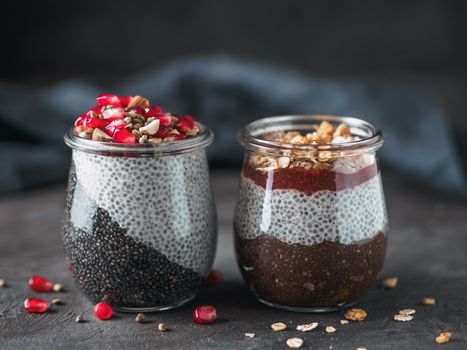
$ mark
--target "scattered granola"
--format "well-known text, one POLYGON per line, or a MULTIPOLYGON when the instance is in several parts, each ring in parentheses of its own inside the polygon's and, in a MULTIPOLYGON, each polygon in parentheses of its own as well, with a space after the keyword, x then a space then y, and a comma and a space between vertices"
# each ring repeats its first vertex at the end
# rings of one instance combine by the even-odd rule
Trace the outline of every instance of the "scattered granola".
POLYGON ((340 323, 343 325, 349 324, 349 321, 345 319, 341 319, 343 320, 340 320, 340 323))
POLYGON ((63 292, 64 290, 64 286, 62 284, 56 283, 52 286, 52 290, 55 292, 63 292))
MULTIPOLYGON (((299 132, 295 131, 276 131, 267 133, 261 136, 267 140, 298 145, 325 145, 345 143, 359 140, 360 138, 352 135, 349 127, 345 124, 341 124, 336 127, 327 121, 323 121, 318 125, 313 125, 314 132, 303 135, 299 132)), ((330 168, 333 159, 336 155, 327 150, 311 152, 308 156, 299 155, 293 151, 286 155, 278 157, 266 156, 258 154, 254 154, 251 158, 250 162, 257 168, 263 171, 268 171, 280 168, 292 168, 301 167, 308 170, 313 169, 321 170, 330 168)))
POLYGON ((161 332, 166 332, 168 330, 165 324, 163 323, 159 323, 158 326, 158 330, 161 332))
POLYGON ((277 322, 279 323, 275 323, 271 325, 271 328, 275 331, 282 331, 286 329, 287 329, 287 325, 281 322, 277 322))
POLYGON ((150 105, 148 100, 140 96, 119 96, 108 94, 103 94, 98 96, 96 100, 97 106, 92 108, 87 112, 79 116, 74 123, 74 131, 79 137, 101 142, 132 143, 149 143, 156 144, 162 142, 182 140, 191 137, 197 136, 200 130, 198 125, 192 117, 187 115, 180 117, 164 112, 162 108, 150 105))
POLYGON ((312 322, 312 323, 300 325, 299 325, 295 328, 299 331, 305 332, 310 331, 314 329, 318 326, 318 322, 312 322))
POLYGON ((345 318, 349 320, 356 321, 362 321, 366 319, 367 315, 366 311, 362 309, 349 309, 344 315, 345 318))
POLYGON ((385 279, 382 283, 382 285, 384 288, 391 289, 396 288, 396 287, 398 283, 398 278, 396 277, 391 277, 393 278, 389 278, 385 279))
POLYGON ((7 282, 3 279, 0 279, 0 288, 1 288, 5 287, 6 283, 7 282))
POLYGON ((336 332, 336 328, 335 328, 332 326, 327 326, 325 329, 326 332, 328 333, 332 333, 336 332))
POLYGON ((142 313, 138 313, 135 319, 135 321, 141 323, 145 322, 146 319, 144 314, 142 313))
POLYGON ((424 305, 435 305, 436 303, 436 299, 431 297, 424 297, 421 302, 424 305))
POLYGON ((245 336, 250 338, 254 338, 255 337, 255 333, 245 333, 245 336))
POLYGON ((444 332, 439 335, 439 336, 435 338, 436 343, 443 344, 448 343, 450 340, 452 336, 452 333, 450 332, 444 332))
POLYGON ((399 311, 399 314, 404 315, 412 315, 416 313, 416 310, 411 308, 407 308, 409 309, 403 309, 399 311))
POLYGON ((303 344, 303 340, 300 338, 289 338, 286 342, 290 349, 291 348, 300 348, 303 344))
POLYGON ((414 317, 411 315, 401 314, 397 314, 393 317, 395 321, 403 322, 407 322, 413 320, 414 317))

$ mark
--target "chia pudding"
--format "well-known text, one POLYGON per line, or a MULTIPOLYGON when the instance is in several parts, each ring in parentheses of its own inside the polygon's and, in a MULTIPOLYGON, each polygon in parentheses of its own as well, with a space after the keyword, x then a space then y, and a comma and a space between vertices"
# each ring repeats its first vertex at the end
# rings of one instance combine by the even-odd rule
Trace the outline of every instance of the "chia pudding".
POLYGON ((78 287, 94 302, 105 301, 124 311, 151 311, 167 309, 181 305, 193 298, 203 278, 210 269, 214 258, 217 228, 216 215, 209 178, 208 164, 204 148, 212 142, 212 132, 190 117, 178 117, 165 112, 159 107, 152 107, 144 101, 132 107, 131 101, 139 96, 128 98, 111 95, 107 98, 91 110, 97 112, 84 117, 98 120, 85 120, 79 125, 79 117, 74 127, 65 138, 66 143, 73 149, 62 234, 69 271, 78 287), (121 119, 105 120, 105 111, 120 107, 124 111, 121 119), (113 122, 115 127, 108 127, 113 122))
POLYGON ((387 241, 387 217, 379 167, 374 151, 382 145, 382 137, 377 129, 358 119, 323 116, 270 117, 250 124, 240 135, 240 140, 247 150, 241 176, 239 195, 236 209, 234 225, 237 260, 244 279, 260 301, 272 306, 299 311, 328 311, 354 303, 368 291, 383 266, 387 241), (285 130, 280 127, 297 127, 298 131, 285 130))

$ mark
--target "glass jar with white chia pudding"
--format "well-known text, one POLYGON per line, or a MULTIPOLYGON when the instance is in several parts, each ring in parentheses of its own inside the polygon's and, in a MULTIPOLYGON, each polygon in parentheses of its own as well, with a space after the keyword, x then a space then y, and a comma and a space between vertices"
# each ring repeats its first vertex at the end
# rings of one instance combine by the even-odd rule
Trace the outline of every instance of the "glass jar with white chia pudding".
POLYGON ((237 261, 244 279, 259 300, 268 305, 286 310, 319 312, 336 310, 353 304, 363 296, 374 282, 383 265, 386 250, 388 229, 385 203, 379 167, 375 152, 381 147, 383 140, 381 132, 370 124, 357 118, 315 115, 303 115, 264 118, 247 125, 239 134, 239 140, 245 148, 245 158, 241 174, 240 188, 234 220, 235 242, 237 261))
POLYGON ((193 298, 205 275, 209 272, 214 258, 217 234, 216 212, 211 189, 207 159, 205 149, 213 140, 213 133, 203 125, 188 118, 189 123, 196 126, 196 133, 188 137, 183 133, 179 118, 159 110, 151 117, 141 115, 149 112, 148 106, 130 108, 127 102, 123 107, 125 122, 121 119, 123 127, 114 130, 108 127, 114 120, 105 120, 106 110, 119 108, 123 97, 118 100, 107 100, 96 107, 98 112, 79 124, 78 120, 65 138, 66 144, 73 149, 67 193, 64 223, 62 233, 68 269, 79 289, 94 302, 106 301, 120 311, 155 311, 173 308, 184 304, 193 298), (138 115, 140 125, 134 128, 134 115, 138 115), (159 120, 157 127, 147 131, 154 120, 159 120), (163 126, 165 116, 172 124, 163 126), (177 136, 169 139, 168 134, 177 136))

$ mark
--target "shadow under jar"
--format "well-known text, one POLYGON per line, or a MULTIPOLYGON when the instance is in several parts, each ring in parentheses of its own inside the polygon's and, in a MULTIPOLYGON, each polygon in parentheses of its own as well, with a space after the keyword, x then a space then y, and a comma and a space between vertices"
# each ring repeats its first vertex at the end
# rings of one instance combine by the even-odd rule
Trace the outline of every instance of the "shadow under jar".
POLYGON ((199 124, 201 130, 199 136, 187 140, 155 144, 120 144, 99 142, 80 138, 71 131, 65 137, 66 144, 72 148, 72 161, 70 170, 62 235, 69 271, 78 287, 94 302, 106 301, 121 311, 155 311, 173 308, 184 304, 193 298, 203 278, 211 268, 214 258, 217 236, 217 222, 205 149, 212 142, 213 134, 209 129, 199 124))
POLYGON ((353 304, 366 293, 382 269, 387 245, 387 217, 379 167, 375 152, 383 143, 382 133, 370 124, 358 118, 312 115, 263 118, 248 125, 239 133, 239 140, 246 149, 234 222, 236 256, 243 278, 260 301, 270 306, 294 311, 315 312, 333 311, 353 304), (295 144, 275 141, 269 136, 295 130, 303 134, 315 132, 313 125, 326 121, 335 126, 345 122, 354 138, 350 142, 330 144, 295 144))

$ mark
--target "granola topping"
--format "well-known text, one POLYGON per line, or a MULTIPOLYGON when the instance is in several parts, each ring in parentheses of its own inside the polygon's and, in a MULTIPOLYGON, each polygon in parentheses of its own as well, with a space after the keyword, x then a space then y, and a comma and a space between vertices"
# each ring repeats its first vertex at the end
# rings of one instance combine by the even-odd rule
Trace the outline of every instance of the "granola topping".
POLYGON ((197 136, 200 130, 194 118, 188 115, 180 117, 163 111, 162 107, 150 106, 149 100, 140 96, 119 96, 108 94, 103 94, 98 96, 96 100, 97 106, 92 108, 87 112, 79 116, 74 123, 74 131, 79 137, 101 142, 129 143, 133 144, 138 143, 143 144, 148 143, 157 144, 162 142, 175 141, 197 136))
POLYGON ((439 335, 439 336, 435 338, 436 343, 442 344, 447 343, 449 342, 452 336, 452 333, 450 332, 444 332, 439 335))
POLYGON ((367 315, 366 311, 362 309, 349 309, 344 315, 345 318, 352 321, 362 321, 366 319, 367 315))
POLYGON ((403 322, 407 322, 413 320, 414 317, 412 315, 402 314, 397 314, 393 316, 395 321, 403 322))
POLYGON ((318 322, 312 322, 312 323, 300 325, 299 325, 295 328, 299 331, 305 332, 310 331, 314 329, 318 326, 318 322))
MULTIPOLYGON (((315 131, 304 135, 296 131, 275 131, 264 134, 262 137, 267 140, 296 145, 333 145, 360 140, 359 136, 353 136, 348 125, 342 123, 336 127, 327 121, 323 121, 318 125, 313 125, 315 131)), ((277 157, 259 154, 255 154, 251 157, 250 161, 253 166, 259 170, 266 171, 282 168, 294 168, 299 167, 309 170, 313 169, 318 170, 331 169, 335 159, 340 154, 335 154, 329 151, 324 150, 309 152, 305 155, 301 152, 287 151, 287 154, 277 157)), ((351 164, 347 166, 353 166, 356 164, 351 164)), ((355 159, 349 162, 355 162, 355 159)))
POLYGON ((281 322, 277 322, 279 323, 275 323, 271 325, 271 328, 275 331, 282 331, 286 329, 287 327, 287 325, 281 322))
POLYGON ((289 348, 300 348, 303 344, 303 340, 300 338, 289 338, 286 342, 289 348))

